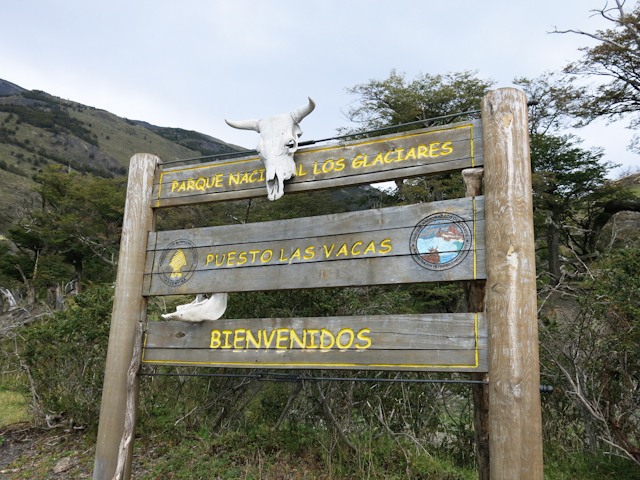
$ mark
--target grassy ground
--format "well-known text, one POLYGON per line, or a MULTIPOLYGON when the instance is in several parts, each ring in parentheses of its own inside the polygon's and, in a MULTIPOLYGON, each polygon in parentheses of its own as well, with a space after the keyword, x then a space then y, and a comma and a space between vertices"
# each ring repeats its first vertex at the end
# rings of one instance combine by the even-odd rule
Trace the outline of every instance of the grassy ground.
MULTIPOLYGON (((408 469, 392 450, 384 454, 377 452, 375 461, 361 466, 356 458, 334 458, 332 462, 328 461, 326 451, 319 445, 292 449, 273 436, 249 437, 243 434, 232 434, 210 441, 202 439, 186 439, 177 442, 155 438, 137 439, 133 462, 133 478, 142 480, 187 479, 262 479, 266 480, 303 479, 319 480, 334 479, 364 479, 373 478, 396 479, 410 478, 419 479, 468 480, 476 478, 475 471, 457 467, 447 461, 424 455, 416 457, 408 469)), ((22 451, 10 464, 0 465, 0 480, 39 480, 60 478, 71 479, 91 478, 95 451, 93 447, 94 439, 77 432, 60 431, 43 433, 35 431, 22 431, 21 436, 8 432, 3 433, 14 442, 28 443, 28 448, 22 451), (70 458, 69 468, 63 472, 54 473, 55 466, 66 457, 70 458)))
POLYGON ((27 411, 27 404, 23 396, 19 393, 7 391, 0 391, 0 428, 8 425, 26 421, 30 421, 31 417, 27 411))
MULTIPOLYGON (((436 449, 428 452, 416 449, 412 443, 377 435, 358 439, 359 456, 342 446, 339 439, 320 429, 297 425, 288 425, 275 432, 263 425, 247 425, 242 430, 212 437, 205 430, 195 433, 167 431, 168 426, 148 419, 142 423, 135 445, 132 479, 140 480, 181 479, 185 480, 216 479, 256 479, 273 480, 296 479, 326 480, 331 479, 373 479, 468 480, 478 478, 475 469, 462 466, 436 449)), ((25 399, 18 393, 2 390, 0 394, 0 480, 88 479, 92 477, 96 435, 72 428, 36 429, 30 422, 25 399), (57 472, 65 462, 67 467, 57 472)), ((545 480, 640 480, 640 469, 627 460, 601 452, 593 457, 581 451, 569 452, 548 444, 545 449, 545 480)))
POLYGON ((153 153, 166 161, 182 158, 190 158, 194 156, 194 152, 182 146, 161 137, 141 126, 128 123, 123 119, 105 111, 89 108, 78 108, 74 110, 70 109, 69 114, 81 121, 91 129, 92 134, 96 134, 101 151, 116 158, 122 165, 128 166, 130 157, 137 152, 153 153))
MULTIPOLYGON (((328 455, 329 439, 325 438, 321 442, 309 432, 299 432, 295 438, 288 432, 273 433, 267 430, 258 429, 251 432, 238 432, 211 439, 199 435, 181 439, 161 435, 153 436, 149 435, 137 439, 133 462, 133 478, 142 480, 187 479, 262 479, 266 480, 303 479, 319 480, 338 479, 374 479, 465 480, 478 478, 475 470, 456 466, 452 461, 430 454, 413 454, 408 465, 402 452, 391 443, 381 442, 362 452, 360 458, 345 453, 328 455)), ((80 431, 57 429, 45 431, 18 426, 0 429, 0 480, 86 479, 92 476, 95 437, 80 431), (19 447, 18 455, 9 463, 1 463, 8 450, 19 447), (69 468, 59 474, 53 471, 67 457, 69 468)), ((545 453, 545 480, 640 480, 640 469, 624 459, 602 454, 590 456, 574 452, 560 452, 547 449, 545 453)))

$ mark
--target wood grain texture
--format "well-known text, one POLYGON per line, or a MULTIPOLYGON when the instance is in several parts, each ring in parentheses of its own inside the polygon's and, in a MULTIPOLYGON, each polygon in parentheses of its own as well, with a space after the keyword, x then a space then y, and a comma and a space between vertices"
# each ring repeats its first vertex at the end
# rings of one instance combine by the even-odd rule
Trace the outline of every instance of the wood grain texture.
MULTIPOLYGON (((297 175, 286 183, 285 192, 290 193, 372 183, 416 176, 449 172, 483 164, 482 126, 480 120, 469 122, 462 122, 442 127, 436 127, 345 142, 330 146, 302 148, 295 155, 297 175)), ((206 164, 163 169, 154 187, 154 208, 266 196, 263 162, 256 156, 206 164)))
MULTIPOLYGON (((473 384, 472 388, 474 411, 474 431, 476 443, 476 456, 478 468, 478 480, 490 480, 489 420, 489 392, 488 385, 482 384, 473 384)), ((485 312, 486 280, 475 280, 466 282, 464 284, 468 312, 485 312)), ((465 186, 465 196, 470 197, 482 196, 484 169, 480 168, 464 169, 462 175, 465 186)), ((488 374, 476 372, 471 374, 471 380, 488 382, 488 374)))
POLYGON ((130 454, 135 429, 135 425, 137 401, 137 397, 139 390, 139 380, 137 376, 141 364, 142 356, 142 345, 144 325, 141 321, 135 328, 134 347, 130 366, 128 371, 127 382, 127 397, 124 428, 123 436, 120 443, 116 471, 113 480, 123 480, 125 473, 128 455, 130 454))
MULTIPOLYGON (((483 197, 440 202, 264 223, 156 233, 149 235, 144 290, 147 295, 161 295, 214 292, 229 292, 392 284, 485 278, 483 197), (425 219, 442 214, 439 226, 443 230, 453 227, 467 232, 460 254, 460 263, 441 270, 427 268, 410 246, 416 226, 425 219), (177 253, 176 242, 183 242, 184 272, 179 272, 181 282, 174 282, 168 277, 175 275, 171 262, 177 253)), ((441 249, 440 256, 448 253, 441 249)))
POLYGON ((491 479, 543 479, 537 320, 536 283, 527 107, 526 95, 516 89, 506 88, 490 92, 482 101, 482 115, 485 143, 485 172, 487 247, 487 313, 489 325, 490 463, 491 479))
POLYGON ((240 368, 331 368, 368 370, 445 371, 486 372, 486 322, 483 314, 435 314, 429 315, 354 316, 348 317, 280 318, 206 321, 198 323, 176 322, 149 322, 144 350, 143 363, 158 364, 210 366, 240 368), (251 341, 247 340, 247 331, 251 332, 251 341))
MULTIPOLYGON (((117 464, 119 443, 123 434, 127 396, 127 374, 132 356, 134 341, 134 331, 137 323, 146 319, 147 300, 142 295, 142 289, 144 273, 145 251, 149 232, 153 230, 153 211, 150 207, 150 203, 155 169, 161 160, 157 157, 149 154, 136 154, 130 160, 129 174, 113 309, 107 353, 105 376, 100 415, 93 480, 112 480, 117 464)), ((130 479, 131 453, 128 457, 124 478, 130 479)))
MULTIPOLYGON (((361 231, 390 230, 405 227, 409 224, 414 225, 425 217, 434 213, 449 213, 458 215, 467 220, 473 220, 473 201, 469 198, 459 199, 352 212, 246 224, 157 232, 150 232, 147 251, 162 249, 177 238, 186 239, 194 243, 195 247, 215 247, 236 244, 251 243, 253 238, 258 237, 265 242, 287 239, 292 240, 317 236, 319 229, 326 230, 329 235, 341 235, 361 231)), ((476 202, 476 220, 484 221, 484 197, 477 197, 476 202)))

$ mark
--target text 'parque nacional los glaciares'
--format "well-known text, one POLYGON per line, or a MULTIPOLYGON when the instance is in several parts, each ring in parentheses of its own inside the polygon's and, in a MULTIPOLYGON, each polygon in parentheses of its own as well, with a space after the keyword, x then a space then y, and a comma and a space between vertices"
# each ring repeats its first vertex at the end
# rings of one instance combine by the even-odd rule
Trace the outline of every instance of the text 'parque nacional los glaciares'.
MULTIPOLYGON (((349 161, 352 170, 364 169, 363 170, 379 168, 391 163, 440 157, 445 157, 453 152, 452 141, 446 141, 442 145, 438 142, 432 142, 428 144, 412 147, 405 153, 406 148, 397 148, 383 152, 379 152, 374 158, 370 158, 368 153, 356 155, 353 159, 349 160, 342 158, 337 159, 329 158, 323 161, 314 161, 312 170, 306 172, 304 163, 299 164, 295 175, 301 178, 311 173, 315 175, 328 174, 332 172, 342 172, 347 166, 345 162, 349 161)), ((172 180, 169 194, 199 191, 206 192, 213 189, 220 189, 224 187, 232 187, 236 185, 251 184, 265 181, 265 168, 259 168, 250 171, 246 170, 226 173, 220 173, 206 177, 190 178, 181 181, 176 179, 172 180)))
MULTIPOLYGON (((312 147, 300 149, 295 154, 296 176, 288 181, 285 190, 292 192, 328 188, 344 185, 362 184, 433 173, 483 165, 481 127, 478 120, 451 125, 382 136, 371 139, 355 140, 325 147, 312 147)), ((265 195, 265 167, 257 156, 202 165, 164 169, 154 186, 155 207, 160 207, 265 195)))

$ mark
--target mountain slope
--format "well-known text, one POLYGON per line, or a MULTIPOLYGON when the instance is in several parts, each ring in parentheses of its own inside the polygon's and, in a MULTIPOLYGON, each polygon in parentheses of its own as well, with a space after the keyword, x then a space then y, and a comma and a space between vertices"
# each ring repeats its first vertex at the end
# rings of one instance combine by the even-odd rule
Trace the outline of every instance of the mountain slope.
POLYGON ((0 96, 11 95, 19 94, 26 91, 26 89, 7 81, 0 79, 0 96))
POLYGON ((230 144, 214 137, 194 131, 185 130, 180 128, 160 127, 152 125, 147 122, 133 120, 136 124, 140 125, 166 139, 194 150, 198 151, 204 155, 213 155, 244 150, 244 148, 236 145, 230 144))
POLYGON ((14 221, 21 217, 21 206, 29 206, 33 200, 30 193, 34 186, 33 176, 46 164, 59 164, 71 169, 107 177, 126 175, 129 159, 133 154, 141 152, 155 154, 165 161, 242 150, 238 147, 200 133, 174 128, 157 127, 142 121, 134 121, 119 117, 106 111, 55 97, 40 91, 28 91, 10 82, 0 79, 0 183, 2 187, 0 194, 0 235, 14 221))

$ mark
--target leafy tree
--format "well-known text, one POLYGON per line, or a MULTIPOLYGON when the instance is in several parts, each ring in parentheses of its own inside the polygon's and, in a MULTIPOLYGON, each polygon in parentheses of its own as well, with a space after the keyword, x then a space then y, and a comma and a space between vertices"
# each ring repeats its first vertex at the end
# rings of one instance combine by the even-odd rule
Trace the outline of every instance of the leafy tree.
POLYGON ((365 129, 372 129, 457 113, 479 109, 481 100, 495 82, 491 79, 485 80, 476 77, 477 72, 471 71, 458 72, 441 75, 420 74, 411 81, 407 81, 404 74, 398 73, 393 69, 387 79, 381 80, 373 79, 366 83, 347 88, 347 92, 358 97, 355 106, 349 109, 346 115, 349 120, 358 124, 365 129))
POLYGON ((561 73, 545 72, 539 78, 531 79, 524 77, 516 77, 513 83, 518 86, 526 93, 529 105, 529 127, 530 135, 536 135, 554 134, 571 125, 575 119, 574 114, 577 104, 586 92, 586 88, 575 85, 574 78, 561 73))
POLYGON ((29 370, 32 380, 31 386, 35 404, 34 413, 41 417, 51 414, 65 414, 77 424, 95 428, 99 415, 99 403, 95 398, 100 398, 102 389, 113 297, 113 289, 108 286, 103 286, 98 288, 90 289, 74 298, 74 302, 67 310, 57 312, 50 317, 41 319, 21 329, 21 356, 29 370))
POLYGON ((120 181, 90 176, 82 176, 74 172, 66 174, 59 166, 49 166, 35 178, 39 185, 36 189, 41 201, 40 205, 29 210, 24 218, 16 225, 9 230, 9 237, 17 247, 22 255, 29 255, 34 262, 33 277, 35 278, 39 259, 53 255, 57 256, 73 267, 79 290, 83 277, 84 263, 99 261, 106 267, 112 270, 116 263, 116 255, 120 237, 124 204, 124 188, 120 181))
MULTIPOLYGON (((534 134, 531 138, 531 154, 533 175, 534 202, 537 224, 545 229, 550 273, 554 282, 559 281, 561 275, 560 266, 560 241, 568 246, 581 245, 581 254, 589 253, 593 235, 589 229, 576 227, 576 222, 582 227, 587 227, 584 217, 590 207, 603 197, 606 180, 605 176, 611 166, 600 161, 603 154, 602 150, 584 150, 578 147, 575 137, 534 134)), ((610 188, 605 191, 609 193, 610 188)))
POLYGON ((606 222, 617 211, 637 208, 631 194, 624 188, 614 186, 608 182, 606 176, 615 165, 602 161, 603 151, 599 149, 586 150, 579 147, 581 140, 572 135, 559 135, 560 131, 571 121, 571 114, 582 91, 574 87, 571 80, 556 74, 547 73, 536 79, 516 78, 514 82, 523 88, 531 103, 530 122, 530 135, 534 198, 535 222, 537 229, 545 239, 552 283, 557 283, 561 275, 560 244, 576 251, 577 256, 587 256, 593 253, 598 235, 606 222))
MULTIPOLYGON (((585 124, 601 117, 606 117, 612 120, 618 120, 626 117, 631 120, 630 127, 635 128, 640 126, 640 46, 640 3, 630 10, 624 7, 625 1, 616 0, 614 5, 610 7, 608 3, 601 9, 593 11, 610 22, 612 27, 592 33, 579 30, 556 30, 552 33, 572 33, 586 36, 599 42, 596 46, 582 48, 584 55, 582 59, 567 66, 564 72, 583 77, 604 80, 583 95, 581 100, 576 106, 576 113, 583 118, 585 124)), ((640 151, 639 143, 640 139, 636 134, 633 145, 636 151, 640 151)))
MULTIPOLYGON (((347 88, 347 92, 356 97, 356 101, 346 114, 347 118, 358 125, 358 129, 342 129, 342 133, 350 133, 423 120, 419 125, 400 127, 403 131, 435 125, 429 119, 479 109, 482 99, 494 84, 494 80, 478 78, 476 71, 455 72, 444 75, 421 74, 409 81, 404 74, 392 70, 388 78, 381 80, 375 79, 347 88)), ((414 178, 396 181, 397 190, 375 201, 383 206, 429 202, 464 197, 464 187, 460 173, 453 173, 435 176, 414 178)), ((464 297, 458 284, 420 284, 401 287, 401 291, 409 293, 411 299, 408 303, 415 312, 438 311, 456 312, 463 306, 460 300, 464 297)), ((461 117, 453 121, 466 118, 461 117)))
MULTIPOLYGON (((383 80, 371 79, 367 83, 359 84, 347 89, 348 93, 357 97, 354 106, 349 109, 346 115, 349 120, 359 125, 359 129, 341 129, 342 133, 354 133, 358 131, 374 129, 479 109, 481 100, 495 82, 490 79, 477 79, 477 72, 471 71, 456 72, 443 75, 420 74, 410 81, 406 79, 404 74, 392 70, 388 78, 383 80)), ((396 182, 398 189, 395 193, 396 203, 412 203, 456 198, 463 195, 463 187, 458 174, 446 174, 435 177, 410 179, 396 182)), ((424 123, 403 129, 414 129, 429 126, 432 122, 424 123)))
POLYGON ((240 224, 329 214, 364 208, 371 208, 367 205, 359 205, 364 193, 360 186, 331 191, 305 192, 294 195, 286 195, 276 202, 271 202, 264 198, 199 205, 193 205, 168 209, 163 209, 158 212, 156 225, 158 231, 236 224, 240 224))

